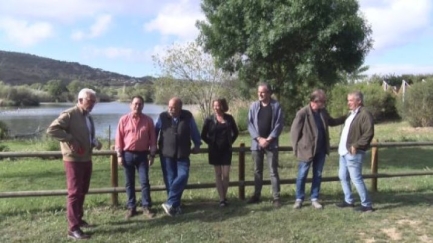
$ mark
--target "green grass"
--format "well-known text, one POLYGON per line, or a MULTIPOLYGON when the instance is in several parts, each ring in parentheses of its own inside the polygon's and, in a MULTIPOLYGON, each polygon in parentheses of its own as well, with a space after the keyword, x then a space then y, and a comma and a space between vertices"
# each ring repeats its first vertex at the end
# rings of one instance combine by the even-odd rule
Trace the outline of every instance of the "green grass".
MULTIPOLYGON (((433 176, 408 177, 380 179, 378 184, 379 192, 371 194, 376 212, 368 214, 360 214, 348 209, 340 210, 332 204, 341 201, 343 196, 339 182, 326 182, 322 184, 321 199, 325 206, 325 210, 314 210, 307 201, 303 209, 293 211, 295 185, 281 185, 283 207, 277 210, 272 207, 271 200, 270 186, 264 186, 262 203, 255 205, 246 205, 244 201, 238 200, 237 187, 231 187, 229 191, 230 206, 226 208, 218 208, 216 189, 185 190, 184 197, 183 215, 171 218, 165 215, 160 205, 166 198, 165 192, 151 192, 157 215, 156 219, 148 220, 141 216, 135 217, 128 221, 124 220, 125 210, 123 205, 126 199, 124 192, 118 195, 122 206, 110 206, 111 198, 109 194, 88 195, 85 204, 85 220, 98 225, 89 231, 92 235, 90 242, 433 242, 432 228, 433 176)), ((69 242, 66 237, 65 196, 47 197, 7 198, 0 199, 0 242, 69 242)), ((65 182, 63 164, 61 160, 48 160, 32 158, 24 158, 13 160, 0 160, 0 191, 13 191, 65 189, 65 182)), ((396 173, 410 171, 430 171, 432 166, 433 147, 402 147, 379 150, 379 173, 396 173)), ((433 141, 433 131, 429 129, 409 129, 405 123, 393 123, 376 126, 376 137, 381 141, 433 141)), ((213 169, 207 163, 205 155, 193 155, 189 184, 210 183, 214 181, 213 169)), ((110 166, 108 157, 95 157, 93 174, 91 184, 92 188, 110 187, 110 166)), ((280 153, 280 179, 295 179, 297 164, 291 153, 284 152, 280 153)), ((43 151, 44 146, 42 141, 8 141, 4 143, 13 151, 43 151)), ((335 152, 327 160, 324 172, 324 177, 337 176, 338 158, 335 152)), ((151 169, 151 185, 163 185, 162 178, 158 159, 151 169)), ((246 180, 252 180, 253 171, 251 157, 248 153, 246 160, 246 180)), ((337 144, 340 127, 331 129, 331 144, 337 144)), ((231 180, 236 182, 238 171, 235 154, 231 174, 231 180)), ((281 139, 281 145, 289 145, 288 134, 286 131, 281 139)), ((249 137, 243 134, 236 143, 244 142, 249 145, 249 137)), ((364 165, 364 172, 369 174, 370 162, 367 158, 364 165)), ((119 184, 124 185, 123 171, 119 169, 119 184)), ((246 194, 251 195, 253 187, 247 187, 246 194)), ((265 180, 269 178, 267 169, 264 173, 265 180)), ((366 184, 370 188, 370 180, 366 180, 366 184)))

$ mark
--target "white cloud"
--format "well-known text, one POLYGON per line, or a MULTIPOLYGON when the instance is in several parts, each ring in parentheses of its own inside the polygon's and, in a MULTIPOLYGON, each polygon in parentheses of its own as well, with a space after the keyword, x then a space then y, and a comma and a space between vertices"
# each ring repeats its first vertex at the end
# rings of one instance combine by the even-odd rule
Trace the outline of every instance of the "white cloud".
POLYGON ((370 65, 368 70, 365 72, 369 75, 376 74, 381 75, 396 74, 394 75, 411 74, 432 74, 433 72, 433 65, 424 65, 402 64, 378 64, 376 65, 370 65))
POLYGON ((137 15, 141 16, 151 14, 158 11, 162 4, 168 1, 166 0, 107 0, 39 0, 13 0, 8 1, 4 0, 0 5, 0 16, 9 15, 29 19, 41 19, 64 22, 74 22, 84 17, 91 17, 101 13, 123 14, 131 16, 132 15, 137 15))
POLYGON ((74 31, 71 36, 73 40, 82 40, 88 38, 94 38, 98 37, 102 35, 108 30, 110 25, 112 21, 112 19, 111 15, 105 14, 97 17, 95 21, 89 29, 87 33, 81 30, 74 31))
POLYGON ((180 38, 184 40, 191 40, 198 36, 198 30, 195 26, 196 21, 200 19, 204 19, 204 15, 201 13, 199 4, 197 1, 185 0, 181 0, 180 2, 174 3, 170 3, 164 6, 158 14, 156 18, 144 24, 144 29, 147 31, 157 31, 164 35, 173 35, 180 38))
POLYGON ((104 14, 106 15, 102 15, 97 18, 95 23, 91 26, 90 31, 90 37, 95 38, 93 37, 97 37, 101 35, 107 31, 109 26, 111 23, 112 18, 110 15, 104 14))
POLYGON ((73 32, 71 36, 72 39, 75 40, 79 41, 83 39, 84 39, 85 35, 83 32, 84 31, 78 31, 80 30, 73 32))
POLYGON ((431 0, 419 0, 415 1, 405 0, 360 0, 361 10, 364 14, 369 24, 371 24, 373 31, 374 49, 378 51, 408 43, 416 39, 428 30, 431 26, 432 20, 433 6, 431 0))
POLYGON ((54 35, 54 31, 51 24, 46 22, 38 22, 30 23, 27 21, 22 20, 18 20, 11 18, 2 18, 0 21, 0 30, 2 30, 9 41, 21 46, 30 46, 42 41, 54 35))

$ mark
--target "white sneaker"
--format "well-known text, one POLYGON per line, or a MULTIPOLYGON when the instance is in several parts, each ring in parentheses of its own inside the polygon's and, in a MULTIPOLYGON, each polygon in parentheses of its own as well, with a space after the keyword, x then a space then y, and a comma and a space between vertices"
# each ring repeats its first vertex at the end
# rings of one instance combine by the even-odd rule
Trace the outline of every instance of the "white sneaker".
POLYGON ((312 201, 311 203, 312 207, 314 207, 316 209, 321 209, 324 207, 317 201, 312 201))
POLYGON ((302 205, 303 202, 299 200, 296 200, 293 206, 294 209, 299 209, 303 206, 302 205))

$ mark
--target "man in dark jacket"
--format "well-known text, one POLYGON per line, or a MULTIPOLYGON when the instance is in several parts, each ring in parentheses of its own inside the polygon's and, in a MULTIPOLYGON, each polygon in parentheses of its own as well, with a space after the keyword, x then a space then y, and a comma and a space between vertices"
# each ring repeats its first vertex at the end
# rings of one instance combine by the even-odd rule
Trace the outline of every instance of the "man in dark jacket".
POLYGON ((340 156, 339 165, 339 176, 345 197, 343 202, 336 204, 337 206, 342 208, 349 207, 354 207, 354 201, 351 188, 350 179, 355 186, 361 201, 361 206, 355 210, 362 212, 372 212, 373 210, 372 203, 369 197, 362 175, 362 168, 365 152, 369 147, 371 141, 374 135, 374 122, 372 114, 363 107, 363 93, 356 91, 349 94, 347 99, 350 112, 350 114, 346 120, 341 136, 338 151, 340 156))
POLYGON ((182 195, 188 180, 189 174, 190 161, 189 157, 191 153, 198 153, 201 143, 200 134, 193 116, 191 112, 182 109, 182 101, 176 97, 169 100, 168 111, 162 112, 159 116, 155 126, 157 137, 159 136, 158 143, 162 161, 161 161, 164 179, 167 188, 168 196, 167 201, 161 205, 168 216, 173 216, 181 212, 180 207, 182 195), (191 151, 191 139, 194 143, 194 147, 191 151))
POLYGON ((311 165, 313 169, 313 175, 310 198, 314 208, 321 209, 324 207, 318 202, 319 197, 323 168, 325 161, 326 155, 329 155, 330 147, 328 126, 336 126, 344 123, 346 116, 343 116, 336 119, 332 118, 328 113, 325 107, 326 100, 326 96, 323 90, 314 90, 310 96, 310 104, 298 111, 292 124, 290 133, 293 151, 299 162, 298 167, 298 172, 296 184, 296 200, 293 207, 300 210, 305 197, 305 186, 308 173, 311 165))

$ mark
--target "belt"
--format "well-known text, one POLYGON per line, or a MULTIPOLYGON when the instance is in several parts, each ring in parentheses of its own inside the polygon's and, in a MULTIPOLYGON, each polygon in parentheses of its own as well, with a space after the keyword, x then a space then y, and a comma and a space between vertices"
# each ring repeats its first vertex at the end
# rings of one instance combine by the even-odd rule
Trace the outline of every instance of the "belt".
POLYGON ((138 151, 126 150, 123 152, 136 153, 149 153, 149 151, 138 151))

